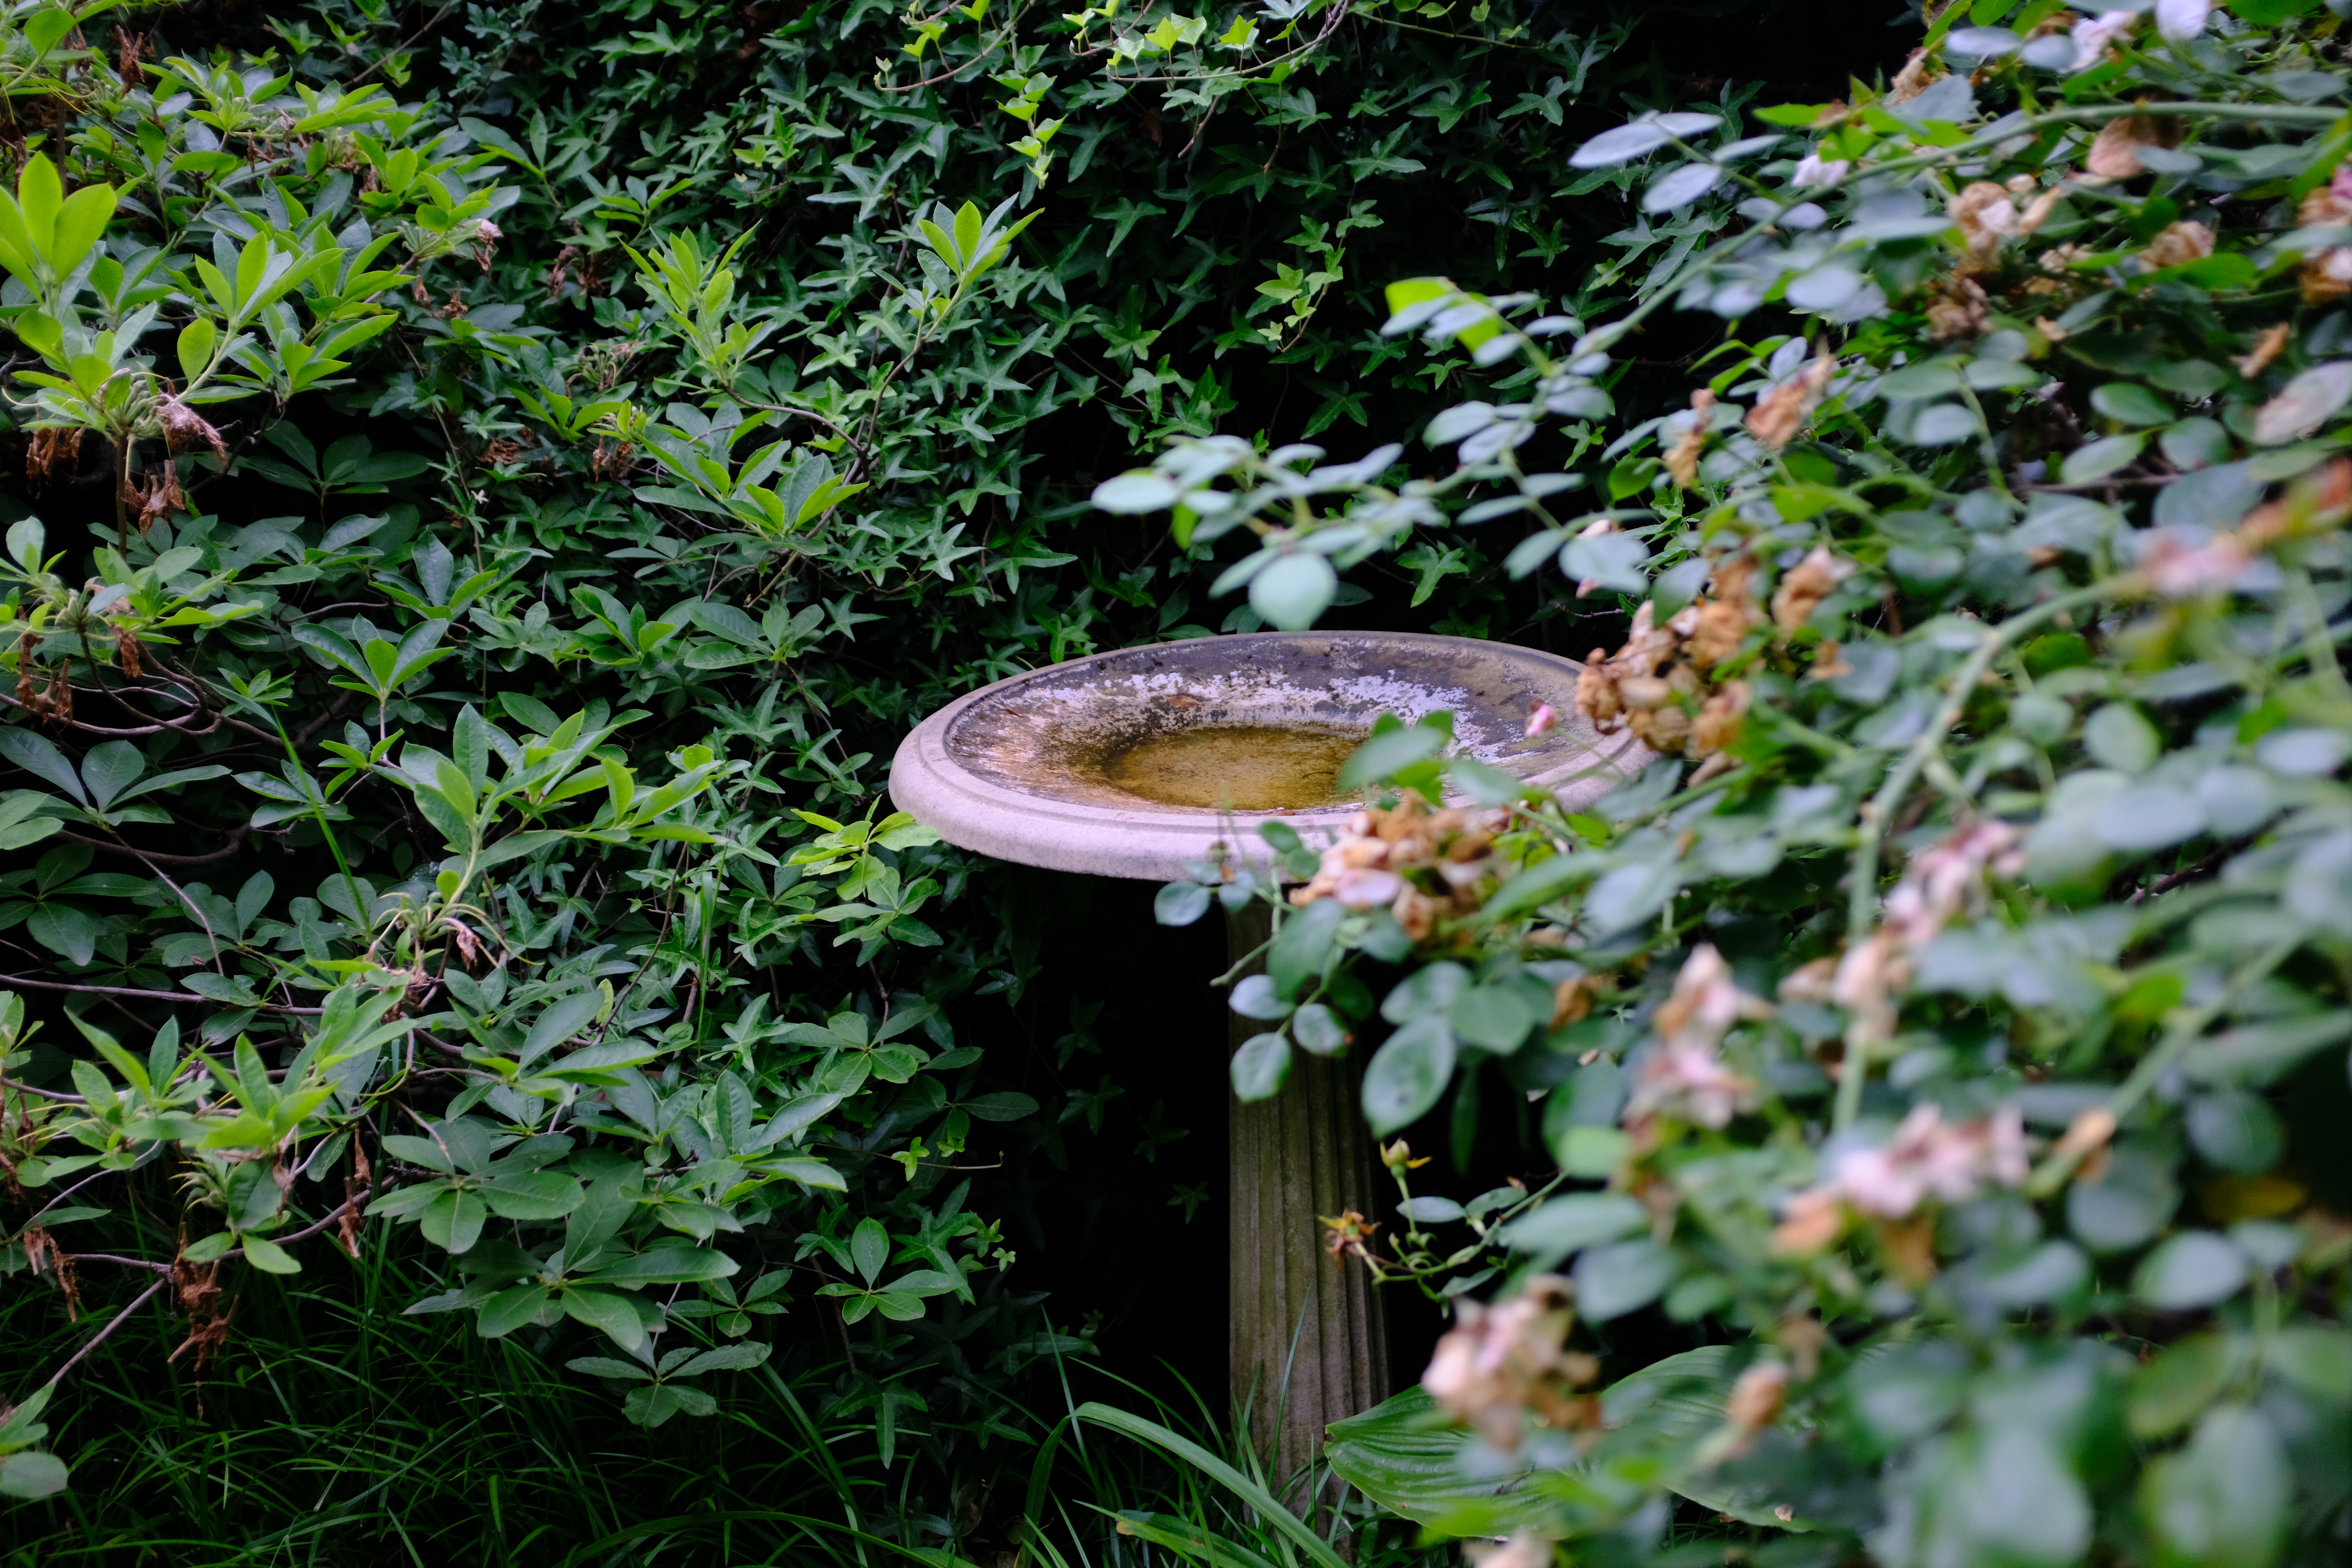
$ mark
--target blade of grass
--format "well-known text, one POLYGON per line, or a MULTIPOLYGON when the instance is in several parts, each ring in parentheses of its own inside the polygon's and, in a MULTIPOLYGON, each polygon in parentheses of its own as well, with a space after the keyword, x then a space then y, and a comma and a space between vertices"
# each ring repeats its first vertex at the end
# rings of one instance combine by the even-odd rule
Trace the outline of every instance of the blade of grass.
POLYGON ((1168 1428, 1096 1402, 1088 1402, 1075 1412, 1079 1419, 1092 1422, 1160 1448, 1213 1479, 1257 1510, 1264 1521, 1295 1542, 1319 1568, 1347 1568, 1341 1558, 1315 1531, 1276 1500, 1264 1488, 1198 1444, 1168 1428))

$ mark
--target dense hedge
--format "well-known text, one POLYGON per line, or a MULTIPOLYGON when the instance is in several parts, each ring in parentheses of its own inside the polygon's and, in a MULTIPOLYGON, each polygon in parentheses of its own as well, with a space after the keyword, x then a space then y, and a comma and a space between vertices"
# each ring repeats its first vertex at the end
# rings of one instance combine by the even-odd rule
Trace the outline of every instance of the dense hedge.
MULTIPOLYGON (((1186 1024, 1073 958, 1072 889, 977 865, 885 818, 883 763, 913 717, 982 680, 1098 647, 1255 624, 1207 594, 1208 553, 1087 511, 1087 485, 1175 432, 1349 428, 1435 405, 1448 379, 1370 331, 1392 270, 1539 281, 1589 302, 1695 242, 1690 225, 1622 226, 1624 174, 1567 167, 1580 128, 1685 90, 1675 14, 1313 5, 1204 24, 1186 15, 703 6, 68 10, 19 0, 0 19, 14 216, 0 212, 13 380, 0 911, 8 985, 9 1397, 23 1400, 134 1303, 140 1307, 7 1436, 16 1491, 76 1483, 12 1528, 181 1543, 266 1541, 324 1506, 355 1554, 400 1537, 463 1539, 484 1508, 570 1545, 634 1528, 629 1502, 580 1513, 574 1480, 519 1479, 512 1449, 631 1417, 662 1431, 606 1436, 657 1468, 679 1451, 859 1493, 857 1524, 902 1540, 1002 1540, 1006 1513, 953 1501, 1026 1457, 1024 1405, 1108 1322, 1115 1360, 1145 1370, 1160 1345, 1137 1259, 1218 1258, 1199 1209, 1223 1112, 1211 1077, 1129 1051, 1186 1024), (363 1439, 378 1457, 305 1500, 282 1485, 311 1452, 363 1439), (296 1367, 369 1363, 388 1344, 409 1371, 338 1395, 296 1367), (390 1415, 495 1391, 510 1422, 390 1415), (464 1453, 431 1488, 379 1485, 449 1443, 464 1453), (716 1399, 737 1436, 676 1436, 716 1399), (199 1486, 223 1434, 245 1458, 199 1486), (157 1311, 144 1270, 177 1265, 157 1311)), ((1573 602, 1487 581, 1476 544, 1444 540, 1402 561, 1355 615, 1484 635, 1549 637, 1573 602)), ((1771 36, 1780 61, 1833 84, 1836 62, 1771 36)), ((1146 994, 1187 993, 1181 945, 1146 994)))

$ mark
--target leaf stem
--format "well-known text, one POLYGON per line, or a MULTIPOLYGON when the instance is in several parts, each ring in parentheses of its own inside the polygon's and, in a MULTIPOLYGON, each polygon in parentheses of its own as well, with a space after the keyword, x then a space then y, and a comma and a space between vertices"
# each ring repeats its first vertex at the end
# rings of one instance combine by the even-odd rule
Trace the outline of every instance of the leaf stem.
MULTIPOLYGON (((362 939, 360 944, 363 952, 367 945, 364 939, 371 926, 371 912, 361 894, 358 883, 326 814, 323 790, 312 803, 311 809, 338 866, 352 904, 353 919, 362 939)), ((274 708, 263 707, 283 744, 289 760, 299 777, 307 777, 295 745, 274 708)))
MULTIPOLYGON (((1849 892, 1847 951, 1857 949, 1875 922, 1881 848, 1891 820, 1964 710, 1968 700, 1998 654, 2023 634, 2081 605, 2113 596, 2136 579, 2137 574, 2124 574, 2053 598, 1990 629, 1952 679, 1943 701, 1924 732, 1908 747, 1880 790, 1859 812, 1861 822, 1849 892)), ((1833 1126, 1838 1131, 1849 1129, 1859 1117, 1869 1064, 1853 1049, 1840 1079, 1833 1126)))
MULTIPOLYGON (((2210 1001, 2176 1013, 2163 1040, 2142 1058, 2127 1079, 2109 1096, 2103 1109, 2118 1125, 2145 1100, 2212 1022, 2247 989, 2269 974, 2300 944, 2301 935, 2272 944, 2239 968, 2210 1001)), ((2080 1147, 2060 1147, 2033 1172, 2023 1189, 2029 1197, 2045 1198, 2057 1191, 2092 1151, 2093 1144, 2080 1147)))

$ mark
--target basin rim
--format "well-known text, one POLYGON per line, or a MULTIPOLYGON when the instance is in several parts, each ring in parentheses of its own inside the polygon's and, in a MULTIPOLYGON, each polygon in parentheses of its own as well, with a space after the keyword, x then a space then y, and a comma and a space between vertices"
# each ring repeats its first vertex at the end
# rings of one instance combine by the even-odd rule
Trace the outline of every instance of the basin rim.
MULTIPOLYGON (((1185 877, 1187 865, 1212 858, 1213 847, 1223 843, 1232 858, 1265 871, 1272 854, 1255 829, 1265 820, 1288 822, 1317 846, 1323 833, 1342 827, 1360 809, 1353 803, 1289 811, 1223 814, 1139 802, 1132 809, 1029 793, 994 783, 966 769, 949 751, 948 737, 965 712, 1019 686, 1156 647, 1181 647, 1211 640, 1223 646, 1379 641, 1458 654, 1469 651, 1535 667, 1559 683, 1562 722, 1581 724, 1565 702, 1584 666, 1579 661, 1517 645, 1419 633, 1318 632, 1244 634, 1109 650, 1016 675, 959 697, 929 715, 903 740, 894 757, 887 789, 894 805, 958 847, 1041 868, 1162 882, 1185 877)), ((1571 805, 1597 797, 1639 770, 1652 756, 1630 734, 1596 735, 1580 763, 1526 775, 1530 783, 1553 788, 1571 805), (1598 776, 1582 776, 1597 766, 1612 770, 1598 776)))

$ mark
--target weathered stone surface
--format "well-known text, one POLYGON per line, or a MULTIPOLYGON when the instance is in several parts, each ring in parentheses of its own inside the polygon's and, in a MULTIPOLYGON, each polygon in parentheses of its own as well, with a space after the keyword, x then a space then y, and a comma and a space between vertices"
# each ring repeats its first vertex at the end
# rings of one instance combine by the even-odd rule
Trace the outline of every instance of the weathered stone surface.
POLYGON ((912 732, 897 752, 889 785, 894 803, 959 847, 1046 868, 1154 880, 1172 879, 1222 842, 1263 858, 1255 823, 1277 815, 1318 843, 1318 828, 1337 827, 1353 808, 1338 804, 1232 813, 1158 804, 1120 786, 1118 763, 1139 745, 1209 725, 1366 732, 1382 711, 1412 720, 1442 708, 1454 713, 1458 751, 1560 792, 1571 803, 1601 795, 1647 759, 1630 736, 1601 737, 1574 715, 1575 662, 1535 650, 1469 639, 1402 634, 1312 633, 1211 637, 1107 653, 1013 678, 950 703, 912 732), (1528 714, 1547 703, 1562 717, 1551 732, 1531 740, 1524 733, 1528 714))

